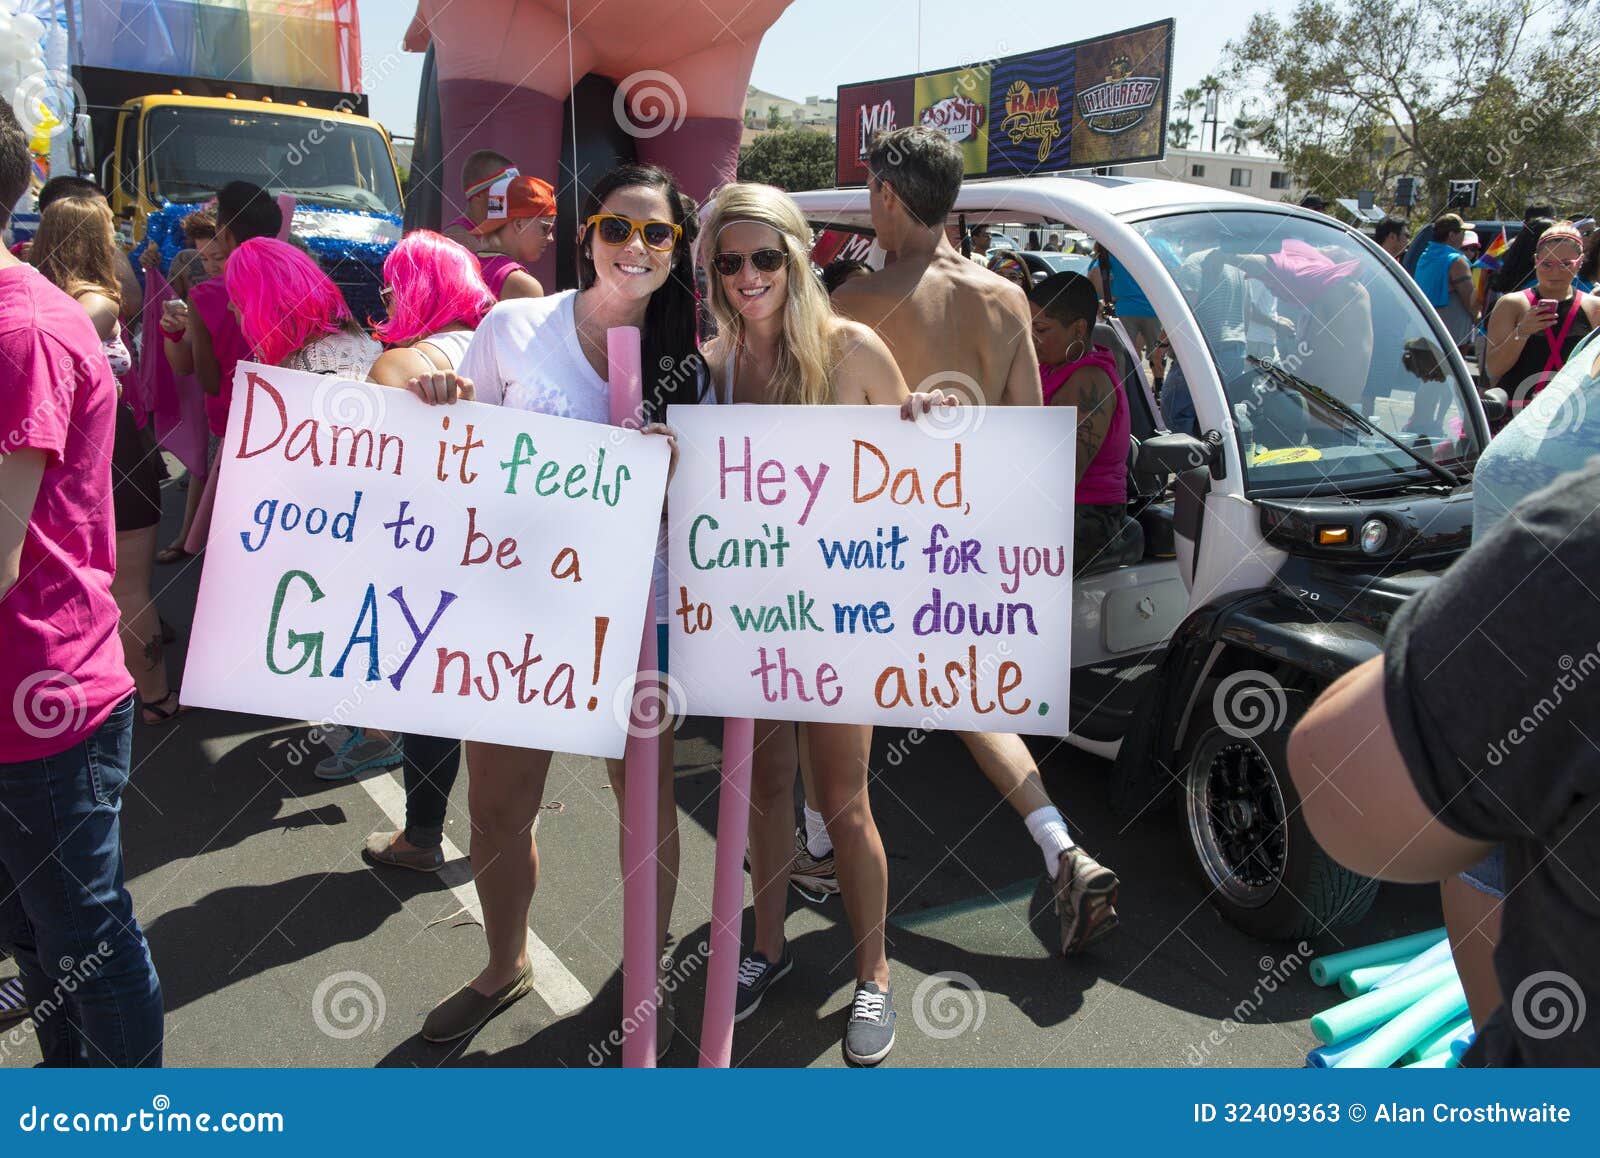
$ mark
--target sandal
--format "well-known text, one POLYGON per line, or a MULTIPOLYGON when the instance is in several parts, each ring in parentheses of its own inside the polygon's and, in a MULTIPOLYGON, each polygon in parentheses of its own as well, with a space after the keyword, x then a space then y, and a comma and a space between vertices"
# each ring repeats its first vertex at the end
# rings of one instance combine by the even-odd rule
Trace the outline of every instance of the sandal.
POLYGON ((173 545, 164 548, 157 552, 155 559, 158 564, 167 565, 174 564, 190 556, 189 552, 181 546, 173 545))
POLYGON ((171 690, 166 696, 156 701, 140 701, 143 722, 148 726, 162 726, 188 710, 179 702, 169 709, 162 706, 178 700, 179 694, 178 690, 171 690))

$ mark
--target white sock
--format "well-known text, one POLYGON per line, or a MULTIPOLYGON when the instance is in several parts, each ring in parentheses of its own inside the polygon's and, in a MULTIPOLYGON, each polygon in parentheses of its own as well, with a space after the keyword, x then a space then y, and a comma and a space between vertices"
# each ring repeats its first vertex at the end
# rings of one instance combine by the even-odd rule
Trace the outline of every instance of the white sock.
POLYGON ((1047 875, 1052 879, 1057 875, 1061 855, 1075 845, 1064 818, 1058 809, 1053 806, 1045 806, 1034 811, 1025 818, 1025 824, 1029 833, 1039 846, 1043 856, 1047 875))
POLYGON ((820 860, 832 852, 833 846, 826 829, 825 821, 821 813, 814 810, 807 804, 804 809, 807 848, 810 855, 820 860))

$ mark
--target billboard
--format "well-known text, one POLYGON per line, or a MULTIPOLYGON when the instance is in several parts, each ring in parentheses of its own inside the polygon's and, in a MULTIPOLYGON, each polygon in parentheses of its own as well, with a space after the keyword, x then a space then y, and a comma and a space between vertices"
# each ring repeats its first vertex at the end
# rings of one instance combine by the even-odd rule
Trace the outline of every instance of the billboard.
POLYGON ((838 186, 866 183, 865 155, 876 132, 923 123, 946 133, 963 148, 966 176, 1015 176, 1160 159, 1164 155, 1174 24, 1170 19, 1106 36, 950 69, 838 87, 838 186))

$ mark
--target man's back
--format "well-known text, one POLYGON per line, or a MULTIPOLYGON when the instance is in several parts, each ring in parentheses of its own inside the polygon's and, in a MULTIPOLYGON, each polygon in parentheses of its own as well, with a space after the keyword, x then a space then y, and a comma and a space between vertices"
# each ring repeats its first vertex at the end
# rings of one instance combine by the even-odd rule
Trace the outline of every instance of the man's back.
POLYGON ((869 277, 853 279, 835 291, 833 301, 838 311, 873 328, 889 347, 911 390, 952 389, 968 377, 980 385, 984 404, 1042 404, 1040 377, 1030 335, 1030 311, 1021 288, 967 259, 947 245, 939 245, 927 259, 901 258, 869 277))
POLYGON ((92 323, 82 308, 28 265, 0 269, 0 363, 9 375, 0 397, 0 454, 27 449, 41 453, 45 464, 23 539, 17 583, 0 598, 0 700, 15 710, 0 715, 0 765, 38 759, 64 751, 94 730, 132 689, 118 636, 118 611, 109 589, 115 566, 110 457, 114 436, 116 384, 92 323))

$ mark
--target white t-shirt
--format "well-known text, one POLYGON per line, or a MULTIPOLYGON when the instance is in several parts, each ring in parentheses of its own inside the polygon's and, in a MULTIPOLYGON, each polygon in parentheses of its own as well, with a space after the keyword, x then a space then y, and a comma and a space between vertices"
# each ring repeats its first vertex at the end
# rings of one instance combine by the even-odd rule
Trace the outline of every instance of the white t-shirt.
MULTIPOLYGON (((477 401, 587 421, 609 423, 609 386, 594 370, 582 350, 574 320, 575 291, 566 291, 540 298, 511 299, 495 306, 481 323, 460 362, 458 373, 474 383, 477 401)), ((662 516, 655 566, 656 623, 668 622, 667 522, 662 516)), ((714 401, 714 394, 700 400, 714 401)))
POLYGON ((577 291, 567 291, 540 298, 512 299, 496 305, 482 321, 460 362, 458 373, 474 382, 478 401, 562 417, 602 423, 609 423, 609 395, 607 383, 594 371, 580 345, 572 310, 577 291))

